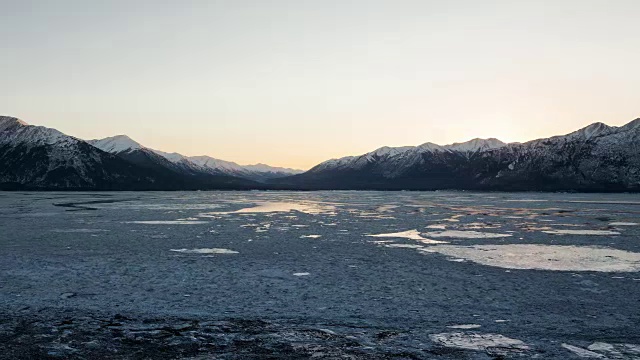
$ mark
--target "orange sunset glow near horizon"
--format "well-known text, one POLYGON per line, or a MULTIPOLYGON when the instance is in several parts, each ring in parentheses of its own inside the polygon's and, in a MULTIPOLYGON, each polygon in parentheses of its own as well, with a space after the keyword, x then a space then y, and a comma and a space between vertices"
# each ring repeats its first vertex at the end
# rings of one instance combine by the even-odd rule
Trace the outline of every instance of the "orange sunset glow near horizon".
POLYGON ((262 163, 305 170, 327 159, 364 153, 383 146, 418 145, 427 142, 443 144, 493 137, 506 142, 519 142, 568 133, 597 121, 618 127, 640 116, 640 21, 640 2, 623 0, 505 1, 352 0, 348 1, 183 1, 179 2, 129 1, 92 2, 63 0, 54 2, 15 1, 4 4, 0 23, 3 55, 0 59, 3 84, 0 94, 0 112, 83 139, 94 139, 123 134, 150 148, 187 155, 206 155, 243 164, 262 163))

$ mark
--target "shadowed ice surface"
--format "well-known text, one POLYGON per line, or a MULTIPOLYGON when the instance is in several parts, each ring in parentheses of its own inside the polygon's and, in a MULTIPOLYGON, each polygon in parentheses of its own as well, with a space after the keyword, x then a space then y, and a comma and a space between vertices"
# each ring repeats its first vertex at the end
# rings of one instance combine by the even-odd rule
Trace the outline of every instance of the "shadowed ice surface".
POLYGON ((0 358, 56 357, 108 358, 137 351, 157 351, 155 358, 196 358, 210 354, 231 358, 256 358, 269 353, 277 357, 475 359, 510 358, 570 359, 577 358, 640 359, 640 196, 627 194, 559 194, 438 192, 255 192, 0 193, 0 358))

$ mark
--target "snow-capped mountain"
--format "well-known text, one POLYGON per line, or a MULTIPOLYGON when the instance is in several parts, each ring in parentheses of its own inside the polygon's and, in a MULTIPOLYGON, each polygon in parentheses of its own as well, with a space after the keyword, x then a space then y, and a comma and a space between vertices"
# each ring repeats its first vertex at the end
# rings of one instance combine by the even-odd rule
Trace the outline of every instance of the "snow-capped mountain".
POLYGON ((566 135, 520 143, 506 144, 496 139, 479 139, 443 146, 431 143, 404 147, 383 147, 366 154, 325 161, 305 173, 282 177, 298 171, 261 165, 246 166, 205 156, 191 157, 149 149, 124 135, 87 142, 64 134, 54 129, 30 125, 14 117, 0 116, 0 189, 98 189, 123 190, 254 189, 401 189, 432 190, 437 189, 574 191, 640 191, 640 118, 620 127, 596 123, 566 135), (266 185, 248 179, 271 182, 266 185))
POLYGON ((137 185, 151 184, 151 180, 144 173, 136 171, 135 167, 116 157, 99 150, 81 140, 64 134, 54 129, 37 126, 31 126, 17 118, 2 116, 0 120, 0 188, 110 188, 117 185, 127 183, 133 187, 137 185))
POLYGON ((206 178, 187 178, 163 167, 145 168, 123 158, 104 151, 80 139, 66 135, 57 130, 38 126, 32 126, 14 117, 0 116, 0 189, 90 189, 145 190, 210 189, 231 189, 254 188, 256 183, 242 179, 225 176, 210 176, 206 178))
POLYGON ((496 139, 476 139, 466 142, 442 146, 430 143, 413 147, 381 148, 366 154, 329 160, 320 164, 303 174, 276 180, 278 184, 314 189, 472 189, 499 190, 554 190, 603 191, 640 191, 640 118, 624 126, 616 127, 596 123, 566 135, 520 143, 506 144, 496 139))
POLYGON ((383 176, 391 178, 396 177, 405 172, 413 166, 420 164, 423 160, 423 155, 428 154, 450 154, 467 158, 482 151, 499 148, 505 146, 506 144, 497 139, 474 139, 467 142, 441 146, 433 143, 427 143, 417 146, 393 147, 383 147, 368 153, 358 156, 351 156, 329 160, 320 164, 308 171, 308 173, 317 173, 325 171, 338 170, 353 170, 366 168, 374 164, 381 164, 380 169, 383 176))
POLYGON ((244 178, 256 181, 263 181, 302 173, 302 170, 274 167, 262 164, 244 166, 233 162, 217 159, 207 156, 186 156, 176 153, 169 153, 145 147, 125 135, 119 135, 99 140, 89 140, 88 142, 104 151, 117 155, 142 166, 155 166, 159 164, 164 167, 193 174, 202 173, 216 175, 226 175, 244 178))

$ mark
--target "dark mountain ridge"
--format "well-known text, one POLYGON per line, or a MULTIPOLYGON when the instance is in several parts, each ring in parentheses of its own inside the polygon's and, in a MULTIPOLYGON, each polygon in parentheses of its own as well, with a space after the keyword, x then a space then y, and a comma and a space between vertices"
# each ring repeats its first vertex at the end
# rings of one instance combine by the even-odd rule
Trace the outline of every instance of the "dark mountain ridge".
POLYGON ((0 118, 0 189, 9 190, 184 190, 207 189, 249 189, 261 187, 257 183, 244 179, 227 176, 215 175, 188 178, 163 167, 144 167, 101 150, 82 140, 64 134, 54 129, 29 125, 16 118, 4 116, 0 118))
POLYGON ((444 146, 428 143, 417 146, 397 147, 384 147, 363 155, 328 160, 301 174, 277 178, 292 169, 275 168, 264 165, 244 166, 207 157, 186 157, 179 154, 169 154, 149 149, 124 136, 120 136, 87 142, 64 134, 54 129, 29 125, 14 117, 0 117, 0 190, 207 190, 224 189, 233 190, 260 189, 289 190, 446 190, 533 191, 631 192, 640 192, 640 118, 620 127, 596 123, 566 135, 517 143, 506 144, 496 139, 478 139, 444 146), (245 177, 257 177, 267 185, 245 177))
POLYGON ((596 123, 567 135, 535 140, 524 143, 505 144, 493 139, 475 139, 466 143, 443 146, 428 143, 416 147, 384 148, 359 156, 329 160, 302 174, 275 180, 277 184, 309 189, 432 190, 446 189, 510 191, 594 191, 603 192, 640 191, 640 118, 620 127, 608 126, 602 123, 596 123))

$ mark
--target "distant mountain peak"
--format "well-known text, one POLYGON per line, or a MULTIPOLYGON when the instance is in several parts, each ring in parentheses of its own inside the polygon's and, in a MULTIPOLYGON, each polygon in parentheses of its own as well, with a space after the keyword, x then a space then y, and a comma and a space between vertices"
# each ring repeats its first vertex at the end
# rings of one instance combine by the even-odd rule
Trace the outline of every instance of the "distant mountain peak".
POLYGON ((473 152, 499 148, 505 146, 507 144, 498 139, 494 138, 483 139, 479 138, 475 138, 465 142, 460 143, 456 143, 444 146, 445 149, 464 152, 473 152))
POLYGON ((614 127, 609 126, 601 122, 596 122, 576 131, 571 133, 566 136, 572 138, 576 138, 576 137, 587 140, 609 133, 614 127))
POLYGON ((127 152, 144 148, 141 144, 135 141, 126 135, 118 135, 114 136, 101 139, 92 140, 86 141, 96 147, 106 152, 113 153, 127 152))

